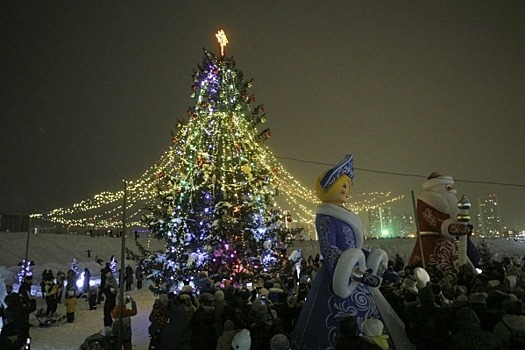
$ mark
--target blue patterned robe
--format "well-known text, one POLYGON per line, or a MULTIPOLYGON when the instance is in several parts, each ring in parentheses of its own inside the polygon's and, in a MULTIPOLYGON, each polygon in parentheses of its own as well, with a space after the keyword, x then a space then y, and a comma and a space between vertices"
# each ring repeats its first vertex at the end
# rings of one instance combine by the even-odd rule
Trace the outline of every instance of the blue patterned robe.
MULTIPOLYGON (((323 262, 314 280, 291 337, 292 350, 322 350, 335 348, 335 341, 341 320, 349 315, 354 317, 359 325, 367 318, 381 318, 387 327, 387 324, 376 303, 376 299, 381 298, 380 302, 383 308, 389 305, 378 290, 373 291, 367 286, 360 283, 347 298, 341 298, 334 293, 332 283, 335 268, 342 252, 349 248, 363 249, 363 237, 361 221, 355 214, 341 207, 331 204, 324 203, 317 206, 316 225, 323 262)), ((393 313, 397 322, 401 321, 390 307, 388 313, 393 313)), ((370 252, 363 250, 365 257, 370 252)), ((404 329, 395 331, 404 333, 404 329)), ((402 323, 398 327, 403 327, 402 323)))

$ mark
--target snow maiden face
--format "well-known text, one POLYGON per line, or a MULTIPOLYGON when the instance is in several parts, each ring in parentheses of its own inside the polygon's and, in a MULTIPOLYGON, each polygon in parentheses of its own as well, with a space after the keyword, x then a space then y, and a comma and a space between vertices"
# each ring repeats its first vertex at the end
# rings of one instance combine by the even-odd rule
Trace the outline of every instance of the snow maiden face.
POLYGON ((325 174, 322 174, 316 182, 316 193, 318 198, 324 203, 331 203, 339 205, 343 205, 348 201, 350 192, 352 187, 352 181, 349 176, 344 174, 340 176, 335 181, 331 186, 326 189, 321 186, 321 181, 325 174))

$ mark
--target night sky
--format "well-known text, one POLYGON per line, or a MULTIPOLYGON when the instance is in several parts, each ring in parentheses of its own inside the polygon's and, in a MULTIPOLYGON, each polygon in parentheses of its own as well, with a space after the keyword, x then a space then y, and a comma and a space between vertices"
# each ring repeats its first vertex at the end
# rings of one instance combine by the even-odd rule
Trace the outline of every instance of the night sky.
POLYGON ((455 177, 459 195, 466 194, 476 208, 476 197, 497 194, 504 224, 512 228, 521 220, 525 225, 525 1, 300 1, 73 1, 3 1, 0 6, 0 96, 1 130, 0 213, 38 213, 69 205, 104 191, 122 190, 122 179, 134 180, 157 161, 171 143, 171 132, 179 118, 184 118, 189 105, 193 71, 201 61, 203 48, 220 53, 214 33, 223 28, 229 40, 225 54, 234 57, 245 78, 253 78, 257 103, 263 103, 272 135, 266 144, 298 180, 309 188, 328 164, 336 164, 346 153, 354 154, 355 192, 386 192, 407 196, 393 208, 411 212, 411 191, 418 192, 424 179, 434 170, 455 177))

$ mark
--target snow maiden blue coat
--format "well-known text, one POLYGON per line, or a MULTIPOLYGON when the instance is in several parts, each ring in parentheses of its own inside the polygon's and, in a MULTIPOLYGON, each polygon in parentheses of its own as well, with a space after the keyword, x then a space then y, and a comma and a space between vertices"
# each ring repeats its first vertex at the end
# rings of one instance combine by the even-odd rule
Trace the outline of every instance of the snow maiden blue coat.
MULTIPOLYGON (((382 320, 390 338, 391 348, 406 350, 414 348, 406 336, 403 323, 378 289, 369 285, 375 285, 382 280, 375 275, 385 270, 388 258, 385 252, 379 249, 368 251, 363 249, 363 235, 361 221, 357 215, 341 206, 344 203, 323 199, 318 190, 318 195, 323 203, 316 208, 316 226, 323 262, 314 280, 294 330, 291 336, 291 345, 294 350, 334 349, 341 320, 348 316, 353 316, 360 327, 362 322, 369 318, 378 318, 382 320), (363 280, 369 276, 371 280, 363 280)), ((337 176, 346 175, 346 184, 334 190, 332 199, 343 194, 344 202, 347 200, 353 176, 353 167, 351 172, 342 173, 337 176)), ((345 162, 351 161, 351 156, 347 156, 335 169, 345 162)), ((341 181, 332 181, 331 186, 341 186, 341 181)), ((322 183, 323 174, 318 182, 322 183)))

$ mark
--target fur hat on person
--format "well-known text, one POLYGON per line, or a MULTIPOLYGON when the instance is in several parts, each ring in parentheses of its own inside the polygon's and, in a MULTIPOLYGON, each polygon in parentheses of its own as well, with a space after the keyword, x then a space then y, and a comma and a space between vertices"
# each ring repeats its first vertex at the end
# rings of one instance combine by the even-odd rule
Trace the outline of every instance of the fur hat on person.
POLYGON ((451 306, 454 308, 461 308, 470 304, 469 303, 467 296, 465 294, 461 294, 453 301, 451 306))
POLYGON ((215 300, 214 296, 210 293, 205 292, 200 295, 199 300, 201 304, 210 306, 213 305, 214 300, 215 300))
POLYGON ((251 346, 251 340, 250 331, 247 329, 242 329, 237 333, 233 339, 231 346, 233 350, 250 350, 251 346))
POLYGON ((384 325, 383 324, 381 320, 372 318, 371 319, 367 319, 363 321, 361 325, 362 333, 366 336, 378 336, 383 334, 384 325))
POLYGON ((488 293, 481 292, 479 293, 472 293, 469 297, 469 303, 481 303, 486 304, 487 294, 488 293))
POLYGON ((384 326, 382 321, 378 319, 365 319, 361 325, 362 332, 365 337, 373 343, 379 346, 383 350, 389 350, 388 339, 388 335, 384 334, 383 333, 384 326))
POLYGON ((290 346, 288 338, 283 334, 275 334, 270 340, 270 349, 273 350, 290 350, 290 346))
POLYGON ((261 288, 259 291, 260 296, 263 297, 261 296, 266 296, 266 298, 269 294, 269 293, 268 289, 264 288, 261 288))
POLYGON ((184 293, 191 294, 192 292, 192 287, 189 285, 185 285, 181 288, 180 293, 184 293))
POLYGON ((168 304, 169 299, 168 298, 167 294, 161 294, 158 299, 159 303, 163 305, 163 306, 167 306, 168 304))
POLYGON ((408 291, 412 292, 413 293, 418 294, 418 290, 416 286, 416 281, 410 277, 406 277, 403 281, 404 288, 408 291))
POLYGON ((224 301, 225 297, 224 293, 223 291, 219 289, 214 294, 214 299, 216 302, 220 302, 224 301))

